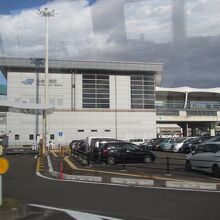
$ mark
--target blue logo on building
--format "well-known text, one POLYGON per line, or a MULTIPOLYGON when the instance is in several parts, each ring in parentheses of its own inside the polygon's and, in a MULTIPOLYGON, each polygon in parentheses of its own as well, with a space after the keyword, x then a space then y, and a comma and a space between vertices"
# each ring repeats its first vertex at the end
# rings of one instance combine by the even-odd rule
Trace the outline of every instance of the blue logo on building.
POLYGON ((34 83, 34 79, 27 79, 21 82, 24 84, 27 85, 32 85, 34 83))

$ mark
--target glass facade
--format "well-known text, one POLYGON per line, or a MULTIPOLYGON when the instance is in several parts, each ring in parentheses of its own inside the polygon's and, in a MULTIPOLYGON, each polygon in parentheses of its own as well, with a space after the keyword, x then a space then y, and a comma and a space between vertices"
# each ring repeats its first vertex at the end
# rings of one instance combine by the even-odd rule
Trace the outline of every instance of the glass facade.
POLYGON ((155 88, 154 75, 147 75, 149 76, 141 75, 130 76, 131 82, 131 108, 134 109, 155 109, 155 88))
POLYGON ((109 75, 94 74, 88 75, 90 74, 84 74, 83 77, 83 108, 108 108, 110 107, 109 94, 109 75))

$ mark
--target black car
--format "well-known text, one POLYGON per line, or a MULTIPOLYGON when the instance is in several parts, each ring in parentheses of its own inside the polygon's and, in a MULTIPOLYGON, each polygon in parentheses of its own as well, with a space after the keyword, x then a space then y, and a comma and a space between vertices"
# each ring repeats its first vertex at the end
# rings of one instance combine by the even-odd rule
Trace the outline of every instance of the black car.
POLYGON ((105 144, 100 148, 98 158, 103 161, 104 161, 109 164, 112 165, 118 162, 124 162, 122 163, 131 162, 143 162, 148 164, 149 163, 154 161, 156 157, 152 151, 140 149, 138 146, 128 142, 110 142, 105 144))
POLYGON ((78 140, 72 140, 69 144, 70 149, 71 153, 71 156, 73 152, 75 147, 76 147, 76 144, 80 141, 78 140))
POLYGON ((152 151, 157 150, 159 150, 160 144, 167 138, 156 138, 149 140, 149 141, 138 146, 141 148, 145 150, 145 149, 154 150, 152 151))
POLYGON ((75 146, 73 150, 73 154, 79 154, 86 155, 86 145, 85 140, 79 140, 79 141, 75 143, 75 146))
POLYGON ((90 159, 96 161, 94 160, 98 159, 99 150, 105 143, 112 142, 123 142, 123 141, 112 138, 108 138, 102 137, 104 138, 96 138, 92 139, 89 149, 90 149, 91 156, 90 154, 90 159))
POLYGON ((199 137, 187 140, 183 145, 181 148, 181 152, 184 153, 189 153, 195 150, 198 146, 204 142, 211 140, 214 137, 212 136, 203 136, 199 137))

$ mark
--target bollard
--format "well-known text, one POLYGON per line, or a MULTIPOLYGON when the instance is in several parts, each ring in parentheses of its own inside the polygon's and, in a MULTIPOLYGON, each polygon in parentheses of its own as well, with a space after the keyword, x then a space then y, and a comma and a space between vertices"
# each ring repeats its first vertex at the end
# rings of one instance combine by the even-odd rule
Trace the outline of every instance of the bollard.
POLYGON ((87 155, 87 166, 90 166, 90 152, 88 152, 87 155))
POLYGON ((170 175, 170 164, 169 157, 166 157, 166 161, 167 169, 167 173, 165 174, 170 175))
POLYGON ((64 147, 61 147, 60 154, 61 157, 64 157, 64 147))
POLYGON ((63 168, 62 159, 60 159, 60 172, 59 179, 62 180, 63 180, 63 168))
POLYGON ((123 157, 122 170, 126 171, 124 170, 126 170, 125 165, 125 154, 123 152, 123 157))

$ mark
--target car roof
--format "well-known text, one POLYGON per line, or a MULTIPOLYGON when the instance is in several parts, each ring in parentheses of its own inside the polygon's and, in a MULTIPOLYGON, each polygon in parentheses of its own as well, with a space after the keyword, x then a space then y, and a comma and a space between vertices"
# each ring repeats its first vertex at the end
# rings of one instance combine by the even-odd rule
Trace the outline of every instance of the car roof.
POLYGON ((216 142, 205 142, 200 145, 203 145, 211 144, 216 145, 220 145, 220 141, 216 142))

